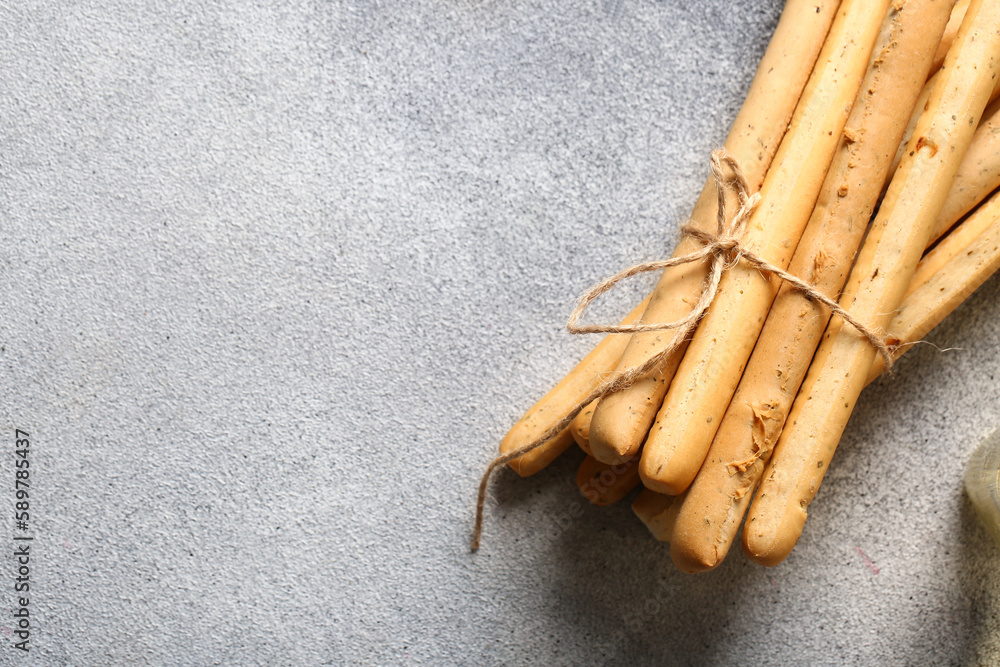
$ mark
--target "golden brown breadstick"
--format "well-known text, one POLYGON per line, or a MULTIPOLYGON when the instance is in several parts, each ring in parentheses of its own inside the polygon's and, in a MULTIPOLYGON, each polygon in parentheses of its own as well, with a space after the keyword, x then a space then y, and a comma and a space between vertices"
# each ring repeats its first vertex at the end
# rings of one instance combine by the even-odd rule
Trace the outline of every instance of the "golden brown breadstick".
POLYGON ((931 234, 931 242, 937 240, 960 219, 1000 185, 1000 110, 990 109, 991 115, 981 122, 962 161, 942 210, 931 234))
POLYGON ((969 0, 958 0, 955 4, 948 22, 942 36, 931 66, 931 71, 935 72, 940 68, 944 61, 946 56, 952 45, 965 16, 969 5, 969 0))
MULTIPOLYGON (((1000 267, 1000 193, 997 193, 943 238, 941 242, 921 260, 902 304, 888 327, 888 340, 896 346, 893 356, 898 358, 946 317, 1000 267)), ((877 378, 885 368, 881 358, 877 356, 868 377, 868 383, 877 378)))

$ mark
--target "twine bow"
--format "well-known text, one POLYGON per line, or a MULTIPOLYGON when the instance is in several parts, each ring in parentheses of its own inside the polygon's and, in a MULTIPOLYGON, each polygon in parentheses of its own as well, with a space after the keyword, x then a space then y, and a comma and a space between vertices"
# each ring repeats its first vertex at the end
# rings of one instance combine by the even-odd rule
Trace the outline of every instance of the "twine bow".
POLYGON ((642 364, 616 373, 600 384, 552 427, 533 440, 492 460, 483 475, 478 490, 475 521, 471 550, 476 551, 480 546, 485 500, 489 479, 495 469, 545 444, 569 425, 583 409, 593 401, 630 386, 637 380, 657 367, 675 352, 693 332, 717 295, 723 273, 743 260, 764 274, 778 277, 809 298, 820 302, 860 332, 884 358, 886 372, 893 366, 892 351, 878 332, 858 321, 832 299, 797 277, 771 264, 745 248, 740 242, 749 220, 761 201, 760 193, 750 193, 748 183, 736 159, 724 149, 718 149, 711 154, 711 167, 718 194, 717 230, 715 234, 705 233, 690 222, 683 224, 680 230, 705 244, 698 250, 680 257, 634 265, 597 284, 581 296, 567 323, 569 333, 630 333, 666 330, 677 330, 670 344, 642 364), (709 258, 711 263, 708 280, 698 302, 688 315, 674 322, 607 325, 578 325, 579 320, 590 304, 621 281, 637 274, 668 268, 709 258), (731 219, 727 213, 727 193, 732 193, 739 205, 731 219), (730 176, 724 175, 723 164, 729 168, 730 176))

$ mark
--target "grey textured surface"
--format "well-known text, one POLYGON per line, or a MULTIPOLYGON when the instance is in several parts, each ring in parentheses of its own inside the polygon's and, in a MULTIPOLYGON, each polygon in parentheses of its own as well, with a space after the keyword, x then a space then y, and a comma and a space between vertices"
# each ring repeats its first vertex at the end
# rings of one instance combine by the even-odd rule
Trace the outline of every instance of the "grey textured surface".
MULTIPOLYGON (((34 633, 29 661, 38 664, 841 664, 872 665, 987 664, 999 655, 1000 550, 979 526, 961 489, 961 469, 976 440, 1000 424, 999 281, 993 278, 928 339, 951 352, 921 346, 888 378, 865 391, 794 555, 773 571, 752 565, 737 550, 716 572, 692 578, 673 571, 665 547, 652 541, 627 506, 588 507, 572 482, 581 456, 575 450, 532 479, 498 475, 480 554, 467 553, 475 485, 504 430, 593 344, 567 335, 561 325, 580 290, 627 264, 667 254, 707 172, 707 154, 723 139, 775 24, 781 3, 596 0, 224 3, 89 1, 62 4, 45 0, 0 8, 0 269, 5 290, 0 313, 3 512, 11 511, 13 428, 33 435, 34 633)), ((7 645, 12 620, 0 616, 0 663, 22 661, 7 645)), ((0 610, 12 604, 12 559, 4 558, 0 610)))

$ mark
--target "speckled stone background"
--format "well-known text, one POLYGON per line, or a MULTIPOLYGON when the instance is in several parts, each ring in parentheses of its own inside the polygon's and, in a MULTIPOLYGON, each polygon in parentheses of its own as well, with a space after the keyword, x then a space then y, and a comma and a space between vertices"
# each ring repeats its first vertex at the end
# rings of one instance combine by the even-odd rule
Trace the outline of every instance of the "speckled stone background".
MULTIPOLYGON (((477 479, 506 429, 593 344, 561 328, 575 298, 584 288, 627 264, 668 254, 706 176, 708 154, 725 136, 780 13, 780 3, 713 0, 471 0, 243 2, 8 2, 0 11, 0 414, 0 545, 0 662, 53 665, 362 664, 937 665, 997 664, 1000 556, 962 492, 961 471, 976 441, 1000 425, 1000 281, 993 278, 928 339, 948 352, 923 345, 862 397, 794 555, 774 570, 757 567, 736 550, 719 570, 697 578, 678 574, 627 506, 590 508, 575 489, 576 450, 530 480, 505 472, 494 482, 483 550, 467 553, 477 479), (28 658, 11 649, 14 428, 31 433, 32 635, 28 658)), ((652 283, 639 281, 595 314, 609 320, 652 283)))

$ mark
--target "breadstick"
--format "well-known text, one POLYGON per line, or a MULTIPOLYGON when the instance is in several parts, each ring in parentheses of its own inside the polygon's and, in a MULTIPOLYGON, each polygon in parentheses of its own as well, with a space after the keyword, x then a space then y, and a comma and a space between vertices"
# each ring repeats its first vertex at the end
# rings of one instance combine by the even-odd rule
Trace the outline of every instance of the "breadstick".
MULTIPOLYGON (((761 189, 762 202, 751 217, 742 245, 769 263, 785 270, 810 216, 867 66, 889 3, 857 0, 844 1, 783 142, 761 189)), ((644 445, 640 468, 643 484, 656 491, 674 496, 685 490, 698 472, 739 380, 778 288, 778 280, 767 278, 747 263, 739 263, 724 274, 714 301, 694 334, 644 445)), ((591 430, 591 445, 596 453, 596 423, 602 411, 599 404, 591 430)))
MULTIPOLYGON (((904 156, 864 244, 840 302, 855 317, 869 326, 884 328, 903 297, 961 161, 987 103, 1000 70, 1000 2, 973 0, 915 132, 915 149, 904 156)), ((743 549, 752 560, 765 565, 776 565, 788 555, 801 534, 807 514, 806 509, 816 493, 853 408, 863 388, 876 353, 869 342, 835 316, 831 322, 796 400, 750 509, 743 535, 743 549)))
MULTIPOLYGON (((911 0, 894 4, 887 16, 858 96, 811 217, 789 267, 790 273, 803 278, 823 293, 834 296, 840 293, 875 206, 893 157, 934 55, 934 37, 943 31, 951 11, 947 0, 911 0)), ((734 537, 828 321, 828 310, 788 285, 783 285, 771 308, 761 334, 705 460, 679 512, 670 554, 678 568, 687 573, 715 568, 724 558, 734 537)))
POLYGON ((684 496, 670 496, 654 492, 648 489, 643 489, 632 503, 632 509, 635 514, 647 527, 655 538, 662 542, 669 542, 674 531, 675 520, 684 496))
POLYGON ((597 401, 594 401, 580 412, 581 413, 570 423, 569 430, 574 440, 577 444, 588 456, 592 456, 592 452, 589 444, 589 433, 591 420, 597 401))
MULTIPOLYGON (((896 345, 893 356, 897 358, 911 348, 908 344, 921 339, 936 326, 1000 267, 1000 193, 997 193, 975 211, 926 255, 919 264, 904 300, 887 329, 889 342, 896 345)), ((877 378, 885 368, 881 357, 876 357, 868 377, 868 383, 877 378)))
MULTIPOLYGON (((918 102, 915 106, 907 127, 892 163, 889 173, 890 178, 895 171, 906 149, 917 121, 924 108, 933 86, 933 78, 943 63, 946 55, 952 44, 969 5, 969 0, 958 0, 954 5, 951 15, 943 33, 929 71, 931 75, 922 91, 918 102)), ((888 187, 888 178, 883 189, 888 187)))
MULTIPOLYGON (((511 429, 500 443, 500 453, 506 453, 530 442, 541 435, 558 422, 577 404, 593 391, 600 382, 602 374, 611 369, 620 357, 627 343, 627 336, 612 334, 607 336, 566 376, 529 410, 511 429)), ((574 442, 570 429, 566 428, 545 444, 511 461, 509 466, 522 476, 529 476, 543 469, 574 442)), ((624 319, 622 323, 631 324, 638 320, 649 301, 648 297, 624 319)))
POLYGON ((936 240, 948 230, 962 217, 1000 185, 1000 110, 989 109, 993 113, 981 122, 963 159, 943 208, 931 234, 931 241, 936 240))
MULTIPOLYGON (((927 82, 914 109, 901 142, 897 149, 889 175, 883 187, 883 191, 888 187, 890 179, 898 168, 903 155, 913 149, 910 145, 913 133, 920 116, 924 111, 931 92, 934 86, 937 74, 934 74, 927 82)), ((998 82, 991 95, 991 102, 996 100, 1000 93, 1000 82, 998 82)), ((964 166, 960 168, 960 173, 969 167, 964 166)), ((992 117, 992 113, 987 116, 992 117)))
MULTIPOLYGON (((932 75, 922 91, 918 103, 915 107, 889 172, 890 177, 895 171, 906 149, 917 121, 924 108, 933 85, 933 78, 943 63, 946 55, 952 44, 968 8, 969 0, 958 0, 954 5, 951 15, 943 33, 929 71, 932 75)), ((888 188, 888 179, 884 185, 888 188)))
POLYGON ((606 464, 598 461, 591 456, 587 456, 584 460, 578 471, 576 482, 582 494, 593 504, 601 506, 609 505, 617 502, 626 496, 639 483, 638 470, 638 457, 626 462, 618 464, 606 464))
POLYGON ((931 66, 931 71, 935 72, 940 69, 962 23, 969 5, 969 0, 958 0, 953 7, 951 15, 942 36, 931 66))
POLYGON ((893 176, 896 172, 904 154, 909 150, 909 145, 916 125, 921 115, 925 110, 931 93, 937 80, 938 75, 936 72, 925 84, 915 105, 900 143, 897 148, 893 161, 883 186, 883 192, 887 189, 893 176))
MULTIPOLYGON (((771 42, 761 62, 742 108, 725 142, 725 148, 739 160, 753 188, 759 187, 775 153, 813 67, 837 9, 838 1, 788 0, 771 42)), ((600 401, 591 424, 590 447, 597 458, 609 463, 621 462, 637 454, 683 352, 679 350, 656 370, 627 388, 600 401)), ((643 322, 670 322, 685 316, 696 303, 707 275, 707 264, 691 263, 665 270, 652 294, 652 300, 643 317, 643 322)), ((674 331, 633 334, 618 367, 622 369, 639 366, 673 341, 674 331)), ((717 195, 713 180, 709 178, 694 208, 692 219, 702 230, 713 231, 717 212, 717 195)), ((686 255, 698 249, 701 244, 686 236, 679 244, 673 256, 686 255)))

